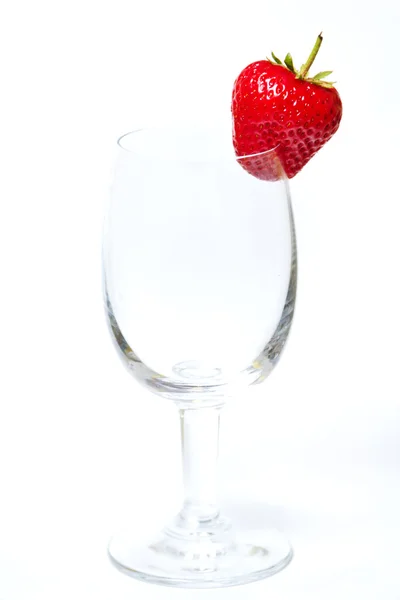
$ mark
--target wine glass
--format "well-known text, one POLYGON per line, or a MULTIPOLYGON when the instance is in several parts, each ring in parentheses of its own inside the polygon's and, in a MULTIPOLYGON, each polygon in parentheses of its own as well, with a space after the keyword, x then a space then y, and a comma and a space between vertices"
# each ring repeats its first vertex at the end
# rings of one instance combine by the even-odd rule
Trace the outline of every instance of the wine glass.
POLYGON ((111 334, 120 356, 132 375, 148 389, 176 403, 180 416, 185 499, 180 513, 157 535, 142 543, 132 532, 121 532, 110 539, 109 554, 112 562, 126 574, 149 582, 181 587, 219 587, 242 584, 272 575, 287 565, 292 557, 291 545, 278 531, 247 531, 220 514, 216 497, 217 462, 220 412, 227 400, 266 378, 277 362, 287 339, 293 315, 296 287, 296 252, 294 226, 287 179, 274 150, 239 159, 234 156, 230 135, 214 131, 188 131, 183 128, 149 128, 128 133, 118 140, 118 153, 109 209, 105 222, 103 254, 105 303, 111 334), (259 163, 261 176, 257 178, 247 171, 248 161, 259 163), (262 178, 262 165, 267 165, 268 177, 262 178))

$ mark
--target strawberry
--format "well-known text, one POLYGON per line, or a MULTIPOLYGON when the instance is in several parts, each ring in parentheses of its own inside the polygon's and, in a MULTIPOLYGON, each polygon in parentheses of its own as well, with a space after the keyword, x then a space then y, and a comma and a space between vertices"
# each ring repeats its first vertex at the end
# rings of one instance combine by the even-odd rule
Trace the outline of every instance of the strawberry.
POLYGON ((272 52, 272 58, 252 63, 243 70, 235 81, 232 98, 233 144, 237 157, 246 157, 239 161, 248 172, 261 179, 274 180, 279 177, 278 161, 274 161, 272 153, 261 156, 251 156, 274 148, 288 177, 293 178, 323 145, 332 137, 339 127, 342 114, 342 105, 340 97, 332 83, 323 79, 333 71, 323 71, 309 79, 308 72, 322 43, 322 34, 320 34, 306 63, 298 71, 294 67, 291 55, 287 54, 283 64, 272 52))

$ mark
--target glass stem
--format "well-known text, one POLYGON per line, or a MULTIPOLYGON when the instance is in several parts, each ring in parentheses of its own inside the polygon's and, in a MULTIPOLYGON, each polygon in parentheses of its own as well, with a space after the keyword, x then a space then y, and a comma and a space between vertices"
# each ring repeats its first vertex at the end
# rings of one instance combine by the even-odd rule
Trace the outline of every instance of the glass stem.
POLYGON ((219 431, 221 407, 204 407, 195 409, 180 409, 181 437, 183 472, 183 479, 185 498, 183 507, 180 514, 181 518, 189 525, 195 527, 200 524, 204 524, 216 519, 219 514, 217 503, 217 469, 219 446, 219 431))

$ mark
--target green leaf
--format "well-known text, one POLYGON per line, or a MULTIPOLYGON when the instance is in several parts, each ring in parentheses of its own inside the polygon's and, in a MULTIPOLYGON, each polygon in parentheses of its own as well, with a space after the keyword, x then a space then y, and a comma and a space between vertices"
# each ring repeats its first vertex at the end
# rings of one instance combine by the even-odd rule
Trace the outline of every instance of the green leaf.
POLYGON ((332 88, 336 82, 319 81, 315 81, 315 84, 325 88, 332 88))
POLYGON ((320 80, 330 75, 333 71, 324 71, 320 72, 311 78, 316 81, 319 80, 320 80))
POLYGON ((285 58, 284 62, 288 69, 294 73, 295 73, 295 69, 294 69, 292 57, 290 53, 288 53, 285 58))
POLYGON ((273 52, 271 52, 272 57, 275 63, 279 65, 282 65, 282 61, 278 58, 277 58, 273 52))
POLYGON ((299 79, 303 79, 302 75, 301 75, 304 70, 305 70, 305 66, 306 65, 302 64, 298 72, 298 75, 297 75, 299 79))

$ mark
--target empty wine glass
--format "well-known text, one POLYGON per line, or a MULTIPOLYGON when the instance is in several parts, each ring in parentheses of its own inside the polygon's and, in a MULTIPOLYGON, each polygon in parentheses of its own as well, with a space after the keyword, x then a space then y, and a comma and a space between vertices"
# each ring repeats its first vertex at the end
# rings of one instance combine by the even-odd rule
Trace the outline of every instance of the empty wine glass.
POLYGON ((182 129, 144 129, 126 134, 118 140, 118 153, 109 209, 105 222, 103 255, 105 303, 111 334, 121 358, 133 376, 148 389, 176 403, 180 414, 185 498, 181 512, 155 537, 141 543, 132 532, 122 532, 113 537, 109 546, 109 554, 114 564, 127 574, 150 582, 183 587, 219 587, 246 583, 274 574, 288 564, 292 556, 291 546, 283 535, 275 531, 249 531, 220 515, 216 497, 216 476, 220 412, 228 398, 244 392, 248 386, 263 381, 277 363, 288 336, 294 310, 296 283, 296 253, 294 227, 287 179, 274 151, 239 159, 234 156, 230 136, 211 132, 189 132, 182 129), (269 167, 274 176, 262 180, 245 171, 248 159, 269 167))

